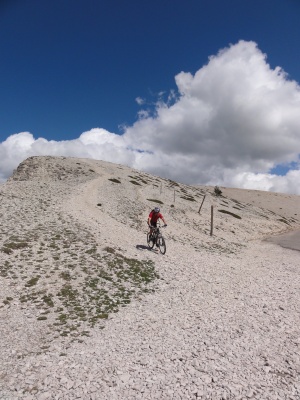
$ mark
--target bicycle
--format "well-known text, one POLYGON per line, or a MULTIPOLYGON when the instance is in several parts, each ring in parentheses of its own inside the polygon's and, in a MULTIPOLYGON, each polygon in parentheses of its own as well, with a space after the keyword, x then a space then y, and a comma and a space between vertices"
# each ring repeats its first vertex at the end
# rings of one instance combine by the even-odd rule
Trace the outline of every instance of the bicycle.
MULTIPOLYGON (((160 231, 161 226, 160 225, 156 226, 158 227, 152 228, 152 233, 151 235, 149 231, 147 234, 147 241, 148 245, 150 248, 151 249, 153 248, 155 244, 159 249, 162 255, 166 253, 166 244, 165 240, 160 231)), ((165 227, 166 225, 162 226, 165 227)))

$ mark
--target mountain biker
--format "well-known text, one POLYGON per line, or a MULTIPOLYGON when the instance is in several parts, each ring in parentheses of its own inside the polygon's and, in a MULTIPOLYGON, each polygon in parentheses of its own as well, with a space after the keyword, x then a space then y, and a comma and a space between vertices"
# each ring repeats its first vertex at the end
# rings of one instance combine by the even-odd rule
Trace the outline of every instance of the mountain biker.
POLYGON ((162 219, 165 225, 163 226, 167 226, 166 222, 163 216, 160 212, 160 208, 159 207, 155 207, 150 213, 148 219, 148 225, 150 229, 150 234, 151 236, 153 232, 153 228, 156 228, 158 219, 162 219))

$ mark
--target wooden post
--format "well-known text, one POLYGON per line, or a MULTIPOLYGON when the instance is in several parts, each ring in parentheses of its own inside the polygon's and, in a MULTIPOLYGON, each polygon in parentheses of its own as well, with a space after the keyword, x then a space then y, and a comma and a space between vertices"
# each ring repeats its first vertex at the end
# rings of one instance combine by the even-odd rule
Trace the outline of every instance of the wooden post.
POLYGON ((205 199, 206 195, 204 195, 203 199, 198 212, 200 214, 201 209, 205 199))
POLYGON ((214 207, 215 206, 211 205, 211 225, 210 236, 214 235, 213 234, 213 211, 214 207))

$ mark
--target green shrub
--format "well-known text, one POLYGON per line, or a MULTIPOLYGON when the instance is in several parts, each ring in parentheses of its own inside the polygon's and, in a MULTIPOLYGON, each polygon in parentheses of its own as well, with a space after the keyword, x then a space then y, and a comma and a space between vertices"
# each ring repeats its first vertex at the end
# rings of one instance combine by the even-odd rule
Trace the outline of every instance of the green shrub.
POLYGON ((217 197, 222 195, 222 193, 221 189, 217 186, 215 186, 214 189, 214 193, 217 197))

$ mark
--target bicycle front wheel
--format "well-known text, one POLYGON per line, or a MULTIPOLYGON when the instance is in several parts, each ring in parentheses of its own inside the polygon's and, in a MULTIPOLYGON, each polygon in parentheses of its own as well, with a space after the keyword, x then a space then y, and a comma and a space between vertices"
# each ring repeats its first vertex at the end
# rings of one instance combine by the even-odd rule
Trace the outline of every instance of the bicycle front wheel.
POLYGON ((148 246, 152 249, 154 246, 154 240, 152 236, 151 237, 150 232, 148 232, 147 235, 147 242, 148 246))
POLYGON ((162 236, 158 238, 157 241, 161 254, 165 254, 166 252, 166 245, 165 240, 162 236))

